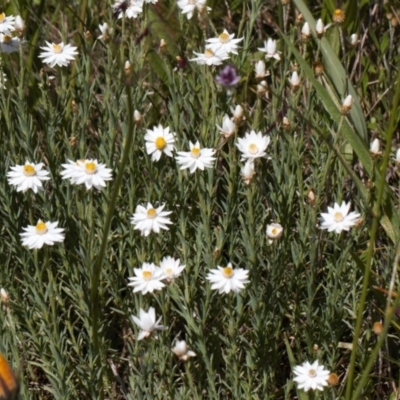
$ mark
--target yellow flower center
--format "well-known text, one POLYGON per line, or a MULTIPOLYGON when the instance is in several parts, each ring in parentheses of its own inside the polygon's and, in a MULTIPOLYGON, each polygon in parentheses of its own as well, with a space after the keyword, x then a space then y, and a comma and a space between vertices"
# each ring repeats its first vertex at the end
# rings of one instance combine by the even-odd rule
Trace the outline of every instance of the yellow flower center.
POLYGON ((249 145, 248 149, 251 154, 255 154, 258 153, 259 150, 257 145, 253 143, 249 145))
POLYGON ((167 268, 167 270, 166 268, 164 272, 165 274, 165 275, 169 276, 173 275, 173 269, 171 268, 167 268))
POLYGON ((206 49, 204 53, 205 57, 209 58, 214 56, 214 52, 210 49, 206 49))
POLYGON ((54 44, 54 42, 51 46, 54 53, 59 54, 62 52, 63 48, 64 47, 60 44, 54 44))
POLYGON ((312 369, 311 368, 308 372, 309 377, 312 378, 313 378, 317 376, 317 374, 316 370, 312 369))
POLYGON ((196 5, 197 1, 198 0, 188 0, 188 4, 191 5, 196 5))
POLYGON ((335 212, 333 217, 335 222, 342 222, 344 219, 343 214, 340 212, 335 212))
POLYGON ((278 233, 278 232, 277 228, 272 228, 271 232, 273 236, 274 235, 277 235, 278 233))
POLYGON ((161 150, 165 148, 166 144, 167 144, 165 139, 163 138, 165 137, 157 137, 155 141, 155 145, 158 150, 161 150))
POLYGON ((46 223, 42 222, 44 221, 39 220, 36 226, 36 232, 38 235, 42 235, 46 233, 47 232, 47 228, 46 223))
POLYGON ((234 274, 234 272, 232 268, 230 267, 226 267, 222 269, 222 273, 225 278, 231 278, 234 274))
POLYGON ((225 33, 220 34, 219 36, 220 42, 224 44, 228 42, 229 42, 230 39, 229 34, 228 34, 224 32, 225 33))
POLYGON ((345 16, 344 12, 340 9, 336 9, 333 14, 333 21, 337 23, 341 23, 344 22, 345 18, 345 16))
POLYGON ((28 165, 24 165, 23 170, 23 174, 28 177, 33 176, 34 176, 36 172, 34 166, 27 164, 28 165))
POLYGON ((93 175, 97 170, 97 165, 93 162, 86 162, 85 165, 85 172, 90 175, 93 175))
POLYGON ((147 216, 149 219, 153 219, 155 218, 157 214, 155 209, 153 208, 149 208, 151 209, 147 210, 147 216))
POLYGON ((3 35, 3 37, 2 42, 5 43, 10 43, 12 41, 12 37, 7 35, 3 35))
POLYGON ((192 147, 191 154, 192 157, 197 159, 200 155, 200 149, 196 147, 194 147, 193 149, 192 147))
POLYGON ((143 275, 144 280, 148 281, 151 280, 152 276, 153 275, 151 271, 146 270, 142 272, 142 277, 143 275))
POLYGON ((0 16, 0 23, 2 23, 5 19, 6 17, 4 13, 1 13, 0 16))

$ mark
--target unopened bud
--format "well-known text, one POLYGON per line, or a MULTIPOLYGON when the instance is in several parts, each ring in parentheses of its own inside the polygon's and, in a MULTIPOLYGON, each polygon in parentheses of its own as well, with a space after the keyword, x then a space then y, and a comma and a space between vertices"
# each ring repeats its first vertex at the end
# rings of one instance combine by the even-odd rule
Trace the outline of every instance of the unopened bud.
POLYGON ((333 16, 332 18, 335 23, 340 24, 344 22, 345 20, 345 16, 344 12, 340 9, 336 9, 333 14, 333 16))
POLYGON ((242 122, 244 119, 243 112, 243 108, 239 105, 237 105, 233 112, 233 116, 232 120, 237 123, 242 122))
POLYGON ((268 85, 266 81, 264 80, 257 85, 257 93, 259 96, 263 96, 267 91, 268 89, 268 85))
POLYGON ((92 37, 92 35, 90 31, 86 31, 84 34, 85 39, 88 40, 92 37))
POLYGON ((4 288, 1 288, 0 291, 0 296, 1 302, 5 305, 7 305, 9 301, 9 296, 7 292, 4 288))
POLYGON ((370 153, 374 156, 380 155, 381 154, 380 147, 380 142, 378 138, 377 138, 373 140, 373 141, 370 145, 370 153))
POLYGON ((142 119, 142 115, 141 114, 138 110, 134 110, 134 121, 137 125, 141 123, 142 119))
POLYGON ((291 78, 289 78, 289 82, 292 87, 293 90, 297 89, 300 85, 301 81, 299 76, 296 70, 292 74, 291 78))
POLYGON ((353 97, 349 94, 344 100, 342 104, 341 111, 342 114, 345 115, 349 113, 352 107, 354 100, 353 102, 353 97))
POLYGON ((15 17, 14 25, 15 29, 18 33, 19 36, 22 36, 26 29, 25 21, 19 15, 15 17))
POLYGON ((306 41, 310 38, 311 34, 310 26, 309 26, 308 22, 305 22, 301 30, 301 35, 303 40, 306 41))
POLYGON ((289 131, 291 126, 290 121, 285 115, 282 120, 282 126, 285 131, 289 131))
POLYGON ((131 64, 128 59, 127 61, 125 61, 124 67, 124 71, 126 75, 129 75, 131 71, 131 64))

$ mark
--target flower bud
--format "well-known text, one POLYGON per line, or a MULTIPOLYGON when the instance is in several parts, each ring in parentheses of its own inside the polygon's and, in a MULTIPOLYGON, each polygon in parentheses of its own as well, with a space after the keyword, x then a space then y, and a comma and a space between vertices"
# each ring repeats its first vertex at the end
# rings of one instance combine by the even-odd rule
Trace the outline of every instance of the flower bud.
POLYGON ((282 126, 285 131, 289 131, 291 126, 290 121, 285 115, 282 120, 282 126))
POLYGON ((349 113, 352 107, 354 101, 353 100, 352 96, 349 94, 344 100, 342 104, 341 111, 342 114, 345 115, 349 113))
POLYGON ((310 38, 311 34, 310 26, 309 26, 308 22, 305 22, 301 30, 302 39, 305 41, 306 41, 310 38))
POLYGON ((377 138, 373 140, 373 141, 370 145, 370 152, 373 156, 377 156, 377 155, 381 154, 380 147, 380 142, 378 138, 377 138))
POLYGON ((354 33, 354 34, 351 35, 349 39, 350 45, 354 47, 359 43, 358 36, 358 35, 354 33))
POLYGON ((263 96, 267 91, 268 89, 268 85, 266 81, 264 80, 257 85, 257 93, 259 96, 263 96))
POLYGON ((131 70, 131 64, 128 59, 126 62, 125 60, 124 68, 125 74, 128 75, 130 74, 131 70))
POLYGON ((301 81, 299 76, 296 70, 292 74, 291 78, 289 78, 289 82, 293 89, 297 89, 299 86, 301 81))
POLYGON ((18 33, 19 36, 22 36, 26 29, 25 21, 19 15, 15 17, 14 25, 15 29, 18 33))
POLYGON ((134 110, 134 121, 137 125, 141 123, 142 119, 142 115, 141 114, 138 110, 134 110))
POLYGON ((254 71, 255 71, 255 76, 257 79, 261 79, 270 74, 268 73, 270 72, 266 71, 266 66, 264 61, 261 60, 256 63, 254 71))
POLYGON ((243 108, 239 105, 237 105, 233 112, 233 116, 232 120, 235 122, 240 122, 244 120, 243 112, 243 108))
POLYGON ((241 176, 244 181, 246 185, 249 185, 255 173, 254 167, 254 163, 250 161, 247 161, 243 167, 241 169, 241 176))
POLYGON ((9 296, 7 292, 4 288, 0 288, 0 298, 1 302, 5 305, 7 305, 9 301, 9 296))
POLYGON ((340 24, 344 22, 345 20, 345 16, 344 12, 340 9, 336 9, 333 14, 333 16, 332 18, 335 23, 340 24))

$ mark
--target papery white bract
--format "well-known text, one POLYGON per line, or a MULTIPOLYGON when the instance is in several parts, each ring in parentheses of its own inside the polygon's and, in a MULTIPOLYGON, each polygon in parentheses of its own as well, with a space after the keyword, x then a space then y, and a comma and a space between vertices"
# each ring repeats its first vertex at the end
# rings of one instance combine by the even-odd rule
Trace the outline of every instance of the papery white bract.
POLYGON ((157 321, 156 318, 155 309, 152 307, 150 307, 147 313, 141 307, 139 313, 139 318, 133 315, 131 316, 135 324, 139 326, 141 330, 138 336, 137 340, 141 340, 151 335, 153 331, 158 330, 163 330, 167 328, 160 324, 161 316, 157 321))
POLYGON ((212 168, 216 158, 212 156, 216 153, 214 149, 205 148, 201 149, 198 141, 194 144, 191 143, 193 142, 189 142, 190 150, 189 152, 177 152, 178 156, 176 157, 177 163, 181 165, 181 170, 188 168, 190 169, 190 173, 194 173, 198 167, 201 171, 207 168, 212 168))
POLYGON ((274 40, 270 38, 268 38, 268 40, 264 42, 264 47, 262 48, 258 48, 258 50, 266 53, 265 57, 268 58, 275 58, 276 60, 280 60, 280 56, 278 51, 276 49, 277 47, 276 40, 274 40))
POLYGON ((266 150, 270 142, 270 137, 266 135, 264 137, 261 132, 256 133, 253 129, 250 133, 246 133, 244 138, 238 138, 236 145, 242 154, 241 160, 246 160, 253 161, 257 158, 266 156, 266 150))
POLYGON ((245 165, 241 168, 241 176, 244 181, 245 184, 249 185, 255 173, 255 169, 254 162, 252 161, 246 161, 245 165))
POLYGON ((94 159, 87 159, 83 160, 79 160, 75 162, 68 159, 68 164, 62 164, 64 169, 61 173, 63 179, 70 179, 72 184, 84 184, 88 190, 94 187, 98 190, 100 190, 106 186, 106 181, 112 180, 112 169, 106 168, 105 164, 98 163, 98 161, 94 159))
POLYGON ((36 226, 29 225, 25 228, 23 228, 24 232, 20 234, 22 240, 22 244, 30 248, 31 249, 35 248, 40 249, 45 244, 52 245, 56 242, 62 242, 65 238, 63 233, 65 229, 61 228, 57 228, 59 222, 44 222, 40 219, 36 225, 36 226))
POLYGON ((317 359, 312 365, 308 361, 299 366, 297 366, 292 370, 296 376, 293 380, 297 383, 297 387, 307 392, 310 389, 323 391, 324 387, 328 385, 328 378, 331 371, 325 370, 324 365, 319 365, 317 359))
POLYGON ((198 64, 200 65, 204 65, 205 64, 209 66, 214 65, 221 65, 224 60, 229 59, 229 55, 224 49, 220 48, 219 48, 214 51, 208 48, 207 47, 203 53, 192 52, 198 57, 188 60, 190 61, 194 61, 198 64))
POLYGON ((0 34, 0 52, 6 53, 7 54, 19 51, 19 48, 21 43, 20 39, 16 37, 12 37, 5 34, 0 34))
POLYGON ((174 281, 174 279, 180 275, 185 267, 185 265, 180 265, 180 261, 179 259, 175 259, 169 256, 166 256, 161 260, 160 264, 160 268, 162 272, 163 276, 162 279, 164 279, 168 282, 171 283, 170 282, 174 281))
POLYGON ((18 165, 10 167, 11 171, 7 173, 8 181, 9 184, 17 187, 17 191, 20 192, 20 191, 25 192, 30 189, 36 194, 39 190, 43 190, 42 182, 50 179, 48 176, 49 172, 45 170, 42 170, 43 166, 43 163, 34 164, 26 160, 25 165, 18 165))
POLYGON ((326 229, 330 232, 334 231, 339 234, 344 230, 349 231, 351 227, 355 225, 361 215, 353 211, 349 213, 351 203, 347 203, 347 204, 343 201, 341 205, 335 203, 333 208, 328 206, 328 213, 321 213, 321 220, 322 222, 320 228, 322 229, 326 229))
POLYGON ((6 35, 11 35, 11 32, 15 30, 15 25, 14 27, 15 21, 14 23, 15 17, 13 16, 6 16, 5 13, 0 13, 0 33, 2 33, 6 35))
POLYGON ((169 211, 163 211, 165 204, 155 209, 151 203, 147 203, 147 207, 146 208, 140 205, 137 206, 135 212, 131 218, 131 222, 134 226, 134 230, 140 230, 142 235, 148 236, 152 230, 156 233, 159 233, 161 229, 167 230, 169 229, 167 225, 172 223, 167 216, 172 213, 169 211))
POLYGON ((205 11, 205 9, 208 13, 211 9, 210 7, 205 6, 206 2, 206 0, 177 0, 177 4, 181 9, 183 14, 186 14, 187 18, 187 19, 191 19, 193 15, 195 10, 197 10, 197 12, 201 13, 205 11))
POLYGON ((99 24, 99 28, 101 32, 101 36, 100 34, 97 39, 107 41, 112 33, 112 28, 110 28, 106 22, 102 24, 99 24))
POLYGON ((142 268, 134 268, 135 277, 131 277, 127 278, 131 281, 128 285, 134 288, 133 291, 134 292, 142 291, 142 294, 151 293, 155 290, 160 290, 166 285, 160 281, 164 278, 163 271, 153 263, 143 263, 142 268))
POLYGON ((175 345, 172 349, 172 351, 179 359, 183 361, 187 361, 190 357, 195 357, 196 355, 197 354, 190 350, 189 349, 185 340, 179 341, 181 340, 177 340, 175 345))
POLYGON ((239 268, 234 270, 230 262, 225 268, 218 266, 217 265, 217 269, 210 270, 210 272, 207 276, 206 279, 213 283, 212 284, 211 289, 217 289, 219 293, 229 293, 230 291, 237 292, 243 289, 245 284, 249 282, 248 277, 249 271, 239 268))
POLYGON ((226 113, 223 118, 222 125, 222 127, 218 125, 216 125, 219 130, 220 130, 220 134, 224 136, 225 138, 229 138, 231 136, 235 133, 237 128, 235 123, 226 113))
POLYGON ((237 54, 238 45, 243 39, 243 37, 241 38, 234 39, 235 34, 229 34, 225 28, 223 32, 216 38, 211 38, 206 40, 207 43, 206 48, 210 49, 214 52, 219 49, 223 49, 226 53, 230 53, 237 54))
POLYGON ((39 58, 43 58, 43 62, 49 64, 51 68, 56 65, 61 66, 67 66, 71 61, 75 59, 75 55, 79 54, 77 53, 77 47, 71 46, 70 44, 58 43, 60 44, 50 43, 46 41, 47 46, 40 47, 43 51, 39 56, 39 58))
POLYGON ((175 148, 174 144, 175 142, 175 134, 169 131, 170 129, 169 127, 163 128, 160 123, 157 127, 155 126, 152 130, 148 129, 146 134, 144 138, 146 142, 146 148, 147 154, 152 155, 151 159, 158 162, 161 157, 162 153, 164 153, 171 158, 173 156, 172 152, 175 148))

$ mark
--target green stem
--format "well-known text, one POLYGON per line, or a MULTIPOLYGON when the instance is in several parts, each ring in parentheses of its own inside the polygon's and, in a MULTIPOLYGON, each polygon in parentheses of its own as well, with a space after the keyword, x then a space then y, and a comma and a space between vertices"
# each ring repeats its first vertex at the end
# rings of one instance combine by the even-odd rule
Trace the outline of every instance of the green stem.
MULTIPOLYGON (((392 139, 396 126, 396 119, 400 98, 400 73, 398 73, 393 103, 386 138, 386 147, 381 168, 381 178, 378 182, 377 200, 373 210, 373 218, 368 250, 367 249, 366 265, 363 282, 362 294, 361 295, 353 341, 353 345, 350 362, 348 380, 346 386, 346 400, 357 399, 357 394, 362 388, 361 384, 366 378, 378 353, 379 349, 378 345, 382 345, 383 339, 380 338, 377 345, 371 354, 367 366, 369 368, 364 368, 361 381, 352 397, 352 392, 354 377, 355 363, 358 347, 358 342, 360 334, 368 289, 369 279, 372 260, 379 221, 380 217, 381 205, 385 187, 386 179, 385 181, 386 172, 390 157, 392 139)), ((384 325, 391 323, 388 317, 384 325)), ((381 337, 384 337, 383 332, 381 337)))
POLYGON ((97 259, 93 267, 91 286, 90 302, 91 308, 92 328, 93 350, 97 365, 100 374, 98 384, 98 391, 100 400, 104 399, 103 386, 103 380, 102 373, 103 369, 102 362, 102 357, 100 357, 99 336, 98 328, 99 314, 99 308, 101 307, 99 303, 99 284, 102 266, 105 253, 107 246, 108 237, 115 208, 116 202, 122 182, 124 170, 131 152, 134 134, 136 130, 133 123, 133 112, 131 88, 126 84, 128 124, 127 136, 119 169, 113 188, 111 196, 104 226, 101 244, 97 259))

